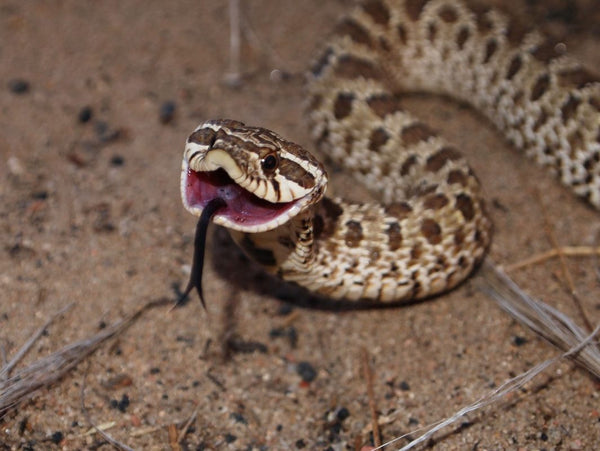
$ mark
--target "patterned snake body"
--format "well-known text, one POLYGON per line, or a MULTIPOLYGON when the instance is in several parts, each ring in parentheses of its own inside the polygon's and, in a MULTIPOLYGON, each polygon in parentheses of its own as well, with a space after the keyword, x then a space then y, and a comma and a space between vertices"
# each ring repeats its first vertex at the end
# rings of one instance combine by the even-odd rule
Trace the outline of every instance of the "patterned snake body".
POLYGON ((188 138, 183 158, 181 187, 184 206, 198 216, 213 199, 225 200, 226 206, 216 211, 213 222, 226 226, 244 251, 279 277, 335 299, 385 301, 412 301, 447 291, 465 279, 483 257, 491 239, 491 223, 486 215, 478 181, 461 154, 426 125, 399 107, 398 92, 424 91, 445 95, 468 103, 491 120, 515 146, 558 173, 562 182, 599 209, 600 203, 600 80, 561 52, 562 47, 511 22, 499 11, 468 7, 462 2, 443 0, 369 0, 342 20, 308 76, 308 115, 314 137, 324 155, 351 171, 380 201, 362 204, 324 196, 328 177, 322 165, 305 150, 270 131, 229 120, 206 121, 188 138))

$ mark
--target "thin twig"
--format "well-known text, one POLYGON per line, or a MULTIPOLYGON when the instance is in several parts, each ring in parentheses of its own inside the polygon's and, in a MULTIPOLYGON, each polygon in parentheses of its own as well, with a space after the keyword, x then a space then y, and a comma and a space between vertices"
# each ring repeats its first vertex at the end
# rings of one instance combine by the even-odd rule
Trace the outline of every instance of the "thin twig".
POLYGON ((179 444, 184 439, 187 434, 188 431, 193 422, 196 420, 199 409, 198 405, 180 432, 178 436, 177 441, 179 444))
POLYGON ((375 400, 373 385, 373 374, 371 366, 369 363, 369 356, 366 349, 363 347, 361 352, 363 372, 366 384, 366 387, 369 400, 369 407, 371 415, 371 419, 373 436, 375 446, 381 446, 382 443, 375 400))
POLYGON ((561 246, 538 254, 536 254, 516 263, 508 265, 504 265, 503 267, 505 271, 510 272, 545 261, 560 255, 571 257, 596 257, 600 256, 600 247, 582 246, 561 246))
POLYGON ((57 381, 88 356, 95 352, 104 341, 122 332, 141 316, 146 310, 156 307, 170 304, 172 300, 161 298, 147 303, 130 316, 106 328, 96 335, 70 344, 20 370, 5 380, 0 380, 0 417, 21 402, 31 397, 37 390, 49 386, 57 381))
POLYGON ((15 355, 0 371, 0 379, 7 380, 12 370, 27 353, 33 345, 50 325, 54 320, 73 307, 74 303, 70 303, 54 314, 46 321, 43 326, 39 328, 19 350, 15 355))
MULTIPOLYGON (((541 301, 534 299, 527 294, 492 262, 489 256, 483 263, 481 268, 479 282, 483 291, 490 297, 496 301, 500 307, 524 325, 541 336, 564 352, 576 346, 585 340, 588 333, 581 328, 568 316, 547 304, 541 301)), ((600 351, 595 344, 592 346, 588 346, 579 353, 571 357, 574 361, 597 377, 600 377, 600 351)))
POLYGON ((455 423, 469 413, 479 410, 499 401, 508 394, 523 386, 549 367, 564 358, 571 358, 585 351, 592 342, 600 330, 600 325, 593 332, 566 352, 553 358, 547 360, 519 375, 506 381, 498 387, 480 398, 475 402, 459 410, 446 419, 429 425, 396 438, 374 449, 381 449, 409 435, 413 435, 417 432, 425 431, 423 434, 400 449, 399 451, 409 450, 419 444, 431 439, 434 434, 445 427, 455 423))
POLYGON ((553 247, 557 250, 562 270, 563 275, 566 281, 573 301, 583 321, 588 333, 593 329, 592 323, 591 323, 580 300, 572 277, 567 265, 565 256, 560 250, 560 246, 554 231, 549 222, 545 205, 537 189, 536 192, 537 198, 542 210, 545 231, 553 247))
POLYGON ((181 451, 181 448, 178 441, 177 425, 173 423, 172 423, 167 426, 169 441, 169 445, 172 451, 181 451))

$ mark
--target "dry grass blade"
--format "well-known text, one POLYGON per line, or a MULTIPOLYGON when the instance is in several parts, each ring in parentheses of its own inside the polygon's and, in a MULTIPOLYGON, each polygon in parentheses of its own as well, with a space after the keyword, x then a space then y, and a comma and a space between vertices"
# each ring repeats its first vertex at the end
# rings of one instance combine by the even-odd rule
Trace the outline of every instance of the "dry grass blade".
POLYGON ((583 340, 563 354, 543 362, 523 373, 506 381, 497 388, 483 396, 475 402, 467 406, 462 408, 449 417, 433 424, 396 438, 373 450, 382 449, 409 435, 424 431, 422 435, 412 441, 398 450, 405 451, 413 448, 417 445, 425 442, 431 439, 435 433, 450 425, 454 424, 470 413, 477 411, 500 401, 508 394, 521 387, 549 367, 565 357, 572 358, 588 348, 600 330, 600 325, 590 335, 586 336, 583 340))
POLYGON ((561 255, 571 257, 596 257, 600 255, 600 247, 582 246, 561 246, 561 247, 549 250, 539 254, 534 255, 528 258, 513 264, 503 266, 506 271, 510 272, 529 266, 543 262, 547 260, 561 255))
MULTIPOLYGON (((533 299, 521 289, 488 258, 482 266, 480 273, 481 288, 485 293, 496 301, 500 307, 520 322, 541 336, 564 352, 575 347, 584 341, 588 334, 569 317, 556 309, 538 300, 533 299)), ((571 359, 597 377, 600 377, 600 351, 597 345, 587 346, 578 353, 570 355, 571 359)))
POLYGON ((43 326, 39 328, 19 350, 11 360, 4 365, 0 371, 0 379, 7 380, 12 370, 27 353, 33 345, 56 318, 68 311, 74 304, 71 303, 54 314, 49 318, 43 326))
MULTIPOLYGON (((16 372, 15 374, 0 381, 0 418, 6 414, 9 410, 30 397, 39 389, 50 386, 61 378, 84 359, 95 351, 106 340, 123 331, 145 311, 151 308, 164 305, 173 301, 164 298, 149 302, 132 315, 106 328, 101 332, 91 337, 72 343, 16 372)), ((32 340, 39 335, 35 334, 25 346, 31 346, 32 340)), ((3 375, 9 372, 3 369, 3 375)), ((22 356, 23 352, 19 351, 18 355, 22 356)), ((10 369, 15 366, 11 364, 10 369)), ((16 360, 12 358, 11 362, 16 360)))
POLYGON ((373 382, 373 374, 369 359, 368 351, 364 348, 362 348, 361 355, 363 373, 365 380, 369 402, 369 408, 371 415, 371 419, 373 438, 376 447, 382 445, 381 433, 379 428, 378 417, 374 393, 373 382))

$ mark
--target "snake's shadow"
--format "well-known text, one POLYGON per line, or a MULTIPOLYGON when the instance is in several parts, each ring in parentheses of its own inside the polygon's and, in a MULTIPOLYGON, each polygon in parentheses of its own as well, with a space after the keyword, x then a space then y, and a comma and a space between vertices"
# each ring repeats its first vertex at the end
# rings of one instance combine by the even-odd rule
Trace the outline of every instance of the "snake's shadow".
MULTIPOLYGON (((297 285, 285 282, 269 274, 261 268, 259 264, 252 261, 239 249, 225 229, 217 226, 213 231, 209 246, 212 254, 212 268, 219 277, 227 281, 232 291, 231 296, 248 291, 270 298, 274 298, 301 308, 338 312, 363 310, 400 308, 423 302, 424 300, 382 303, 363 301, 333 300, 322 296, 316 295, 297 285)), ((210 299, 210 293, 206 293, 206 297, 210 299)))

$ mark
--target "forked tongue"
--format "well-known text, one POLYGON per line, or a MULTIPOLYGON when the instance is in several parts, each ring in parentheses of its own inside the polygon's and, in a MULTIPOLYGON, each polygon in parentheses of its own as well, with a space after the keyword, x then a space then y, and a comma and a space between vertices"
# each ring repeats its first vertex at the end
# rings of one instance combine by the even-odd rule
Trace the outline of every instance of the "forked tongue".
POLYGON ((196 288, 203 306, 206 309, 205 301, 203 296, 202 285, 202 273, 203 269, 205 248, 207 229, 212 217, 216 214, 217 211, 227 205, 222 198, 218 197, 206 204, 198 221, 196 229, 194 244, 194 250, 192 266, 189 280, 186 288, 175 304, 177 306, 182 304, 193 289, 196 288))

